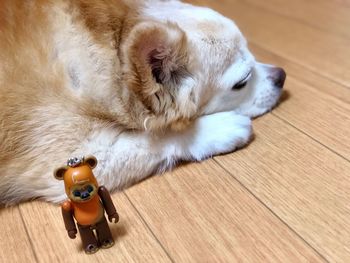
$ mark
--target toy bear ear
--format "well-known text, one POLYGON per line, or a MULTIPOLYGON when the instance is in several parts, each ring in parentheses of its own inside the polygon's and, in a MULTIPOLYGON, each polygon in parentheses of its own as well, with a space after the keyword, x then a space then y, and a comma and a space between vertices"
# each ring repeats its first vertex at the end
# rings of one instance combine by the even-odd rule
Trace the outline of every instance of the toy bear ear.
POLYGON ((66 166, 65 166, 55 169, 54 173, 54 177, 58 180, 63 180, 64 175, 65 173, 68 169, 68 167, 66 166))
POLYGON ((94 169, 95 168, 97 164, 97 160, 94 156, 90 155, 91 156, 87 156, 84 158, 84 162, 89 165, 91 169, 94 169))

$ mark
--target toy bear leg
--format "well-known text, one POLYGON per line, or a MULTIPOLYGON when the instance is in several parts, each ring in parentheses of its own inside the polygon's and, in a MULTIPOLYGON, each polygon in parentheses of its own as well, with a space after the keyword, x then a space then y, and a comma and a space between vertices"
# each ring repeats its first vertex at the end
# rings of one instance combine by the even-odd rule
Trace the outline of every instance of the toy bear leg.
POLYGON ((112 235, 107 221, 105 217, 103 217, 101 221, 96 224, 96 232, 98 240, 102 248, 108 248, 114 245, 114 241, 112 235))
POLYGON ((99 249, 97 240, 91 227, 89 226, 83 226, 78 224, 78 227, 81 238, 83 245, 83 247, 85 251, 87 254, 91 254, 95 253, 99 249))

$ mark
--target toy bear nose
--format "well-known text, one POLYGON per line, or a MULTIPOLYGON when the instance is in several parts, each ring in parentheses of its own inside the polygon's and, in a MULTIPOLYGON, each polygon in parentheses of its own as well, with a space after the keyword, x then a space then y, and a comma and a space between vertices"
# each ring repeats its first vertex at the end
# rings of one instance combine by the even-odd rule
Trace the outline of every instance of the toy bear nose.
POLYGON ((88 192, 85 192, 81 194, 81 198, 84 199, 88 198, 90 195, 88 192))

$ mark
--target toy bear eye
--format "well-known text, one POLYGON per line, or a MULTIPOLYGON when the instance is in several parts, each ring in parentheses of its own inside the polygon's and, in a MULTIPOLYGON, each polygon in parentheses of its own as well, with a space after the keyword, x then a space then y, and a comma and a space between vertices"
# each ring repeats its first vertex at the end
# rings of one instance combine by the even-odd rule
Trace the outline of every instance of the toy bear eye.
POLYGON ((80 197, 80 191, 76 190, 73 192, 74 196, 79 197, 80 197))
POLYGON ((93 188, 90 184, 87 188, 87 190, 90 194, 93 190, 93 188))

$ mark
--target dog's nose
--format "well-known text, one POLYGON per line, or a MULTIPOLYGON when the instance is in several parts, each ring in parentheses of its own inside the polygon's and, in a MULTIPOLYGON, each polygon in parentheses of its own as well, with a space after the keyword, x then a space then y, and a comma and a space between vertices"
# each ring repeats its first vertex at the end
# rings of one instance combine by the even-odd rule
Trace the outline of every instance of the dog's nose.
POLYGON ((270 78, 275 86, 278 88, 283 88, 283 86, 285 82, 286 77, 286 73, 284 69, 283 68, 275 67, 270 69, 270 78))

